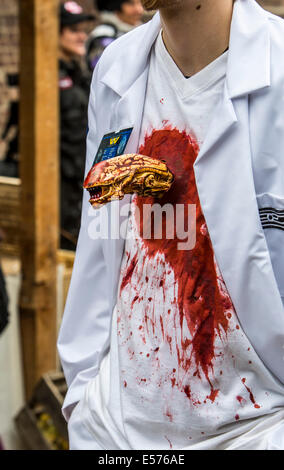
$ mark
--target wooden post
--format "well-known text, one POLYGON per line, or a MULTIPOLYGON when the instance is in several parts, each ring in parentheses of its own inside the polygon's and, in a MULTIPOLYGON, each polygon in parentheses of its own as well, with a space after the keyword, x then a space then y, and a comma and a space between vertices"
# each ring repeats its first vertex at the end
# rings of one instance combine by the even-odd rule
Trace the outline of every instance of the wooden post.
POLYGON ((22 284, 20 298, 20 317, 26 396, 30 397, 33 387, 43 373, 55 369, 56 363, 56 271, 57 267, 56 258, 58 245, 59 189, 58 130, 59 126, 58 111, 58 0, 19 0, 20 10, 20 175, 22 183, 21 200, 21 213, 22 217, 21 238, 22 284))

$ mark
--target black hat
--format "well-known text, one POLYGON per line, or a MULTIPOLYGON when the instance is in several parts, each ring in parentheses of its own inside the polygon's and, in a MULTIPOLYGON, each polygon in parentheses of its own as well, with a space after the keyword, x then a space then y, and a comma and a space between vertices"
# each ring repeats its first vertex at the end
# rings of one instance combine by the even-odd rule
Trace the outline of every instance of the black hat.
POLYGON ((95 16, 93 15, 84 13, 82 7, 74 1, 68 1, 60 5, 60 20, 61 26, 75 25, 76 24, 87 21, 95 20, 95 16))
POLYGON ((96 0, 96 5, 98 10, 101 11, 118 11, 120 10, 123 3, 128 3, 131 1, 129 0, 96 0))

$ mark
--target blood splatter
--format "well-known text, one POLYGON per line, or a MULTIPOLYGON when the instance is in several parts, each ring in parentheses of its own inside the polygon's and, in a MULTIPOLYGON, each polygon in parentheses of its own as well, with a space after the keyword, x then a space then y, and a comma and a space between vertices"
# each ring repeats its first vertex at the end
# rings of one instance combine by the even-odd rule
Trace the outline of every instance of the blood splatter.
MULTIPOLYGON (((193 165, 199 151, 197 141, 185 133, 169 127, 162 130, 153 131, 151 135, 146 137, 144 145, 140 148, 138 153, 164 159, 175 176, 175 180, 171 188, 159 201, 162 206, 168 203, 175 204, 184 204, 184 208, 189 204, 196 204, 196 244, 193 250, 178 250, 177 244, 180 242, 175 231, 175 238, 170 240, 165 237, 161 239, 143 239, 143 225, 152 223, 152 217, 146 220, 141 217, 139 228, 140 235, 147 250, 147 256, 152 259, 158 252, 163 253, 167 262, 171 265, 178 283, 178 297, 177 302, 179 311, 181 331, 185 320, 193 339, 187 342, 186 348, 184 342, 179 349, 179 364, 186 372, 192 364, 187 349, 190 345, 196 365, 202 369, 213 390, 208 371, 213 369, 213 361, 215 357, 214 346, 215 331, 220 336, 228 331, 228 320, 224 306, 224 293, 220 292, 215 268, 213 248, 209 237, 201 235, 201 227, 206 225, 199 199, 193 169, 193 165)), ((143 214, 143 204, 152 204, 156 201, 151 197, 144 198, 136 197, 136 204, 140 214, 143 214)), ((227 294, 226 298, 228 307, 233 308, 231 300, 227 294)), ((162 219, 163 234, 166 233, 165 219, 162 219)), ((184 217, 186 230, 187 217, 184 217)))
POLYGON ((246 378, 242 378, 242 382, 244 385, 244 386, 248 392, 249 393, 249 397, 251 401, 254 405, 255 408, 260 408, 260 405, 257 404, 253 394, 250 388, 245 384, 246 380, 246 378))
POLYGON ((136 295, 133 300, 131 304, 131 308, 133 308, 134 304, 139 298, 139 297, 140 296, 136 295))
POLYGON ((213 402, 214 402, 219 392, 219 390, 217 389, 214 390, 214 389, 211 390, 211 394, 206 397, 211 400, 213 402))
MULTIPOLYGON (((204 374, 211 388, 211 392, 207 398, 214 401, 218 394, 219 390, 213 388, 214 361, 218 355, 215 349, 216 337, 225 338, 229 325, 229 319, 234 308, 231 300, 226 290, 220 288, 220 280, 217 275, 213 249, 200 203, 193 169, 193 165, 199 152, 199 147, 197 141, 185 132, 167 125, 162 130, 153 130, 150 135, 146 136, 144 144, 139 148, 139 153, 155 158, 165 160, 169 168, 175 176, 174 184, 158 201, 160 205, 171 204, 176 208, 177 203, 186 209, 184 213, 184 230, 188 231, 187 204, 196 204, 196 244, 192 250, 178 250, 178 244, 182 241, 178 238, 175 218, 171 221, 173 225, 174 239, 166 239, 166 219, 162 217, 162 239, 143 238, 143 233, 153 233, 153 213, 147 218, 137 216, 143 213, 143 204, 153 205, 157 201, 152 197, 134 197, 135 207, 134 216, 142 244, 145 250, 145 258, 152 260, 159 254, 163 256, 167 264, 172 269, 165 269, 164 278, 158 279, 156 288, 161 287, 166 295, 166 273, 173 274, 177 288, 177 297, 174 301, 173 315, 179 314, 175 323, 180 331, 176 335, 173 349, 169 340, 169 335, 164 335, 165 325, 159 317, 156 325, 155 316, 151 317, 145 313, 144 318, 146 332, 159 328, 165 341, 169 343, 172 354, 176 351, 177 359, 180 368, 187 374, 192 366, 197 368, 196 375, 201 378, 200 371, 204 374), (185 333, 185 324, 190 334, 189 339, 185 333)), ((130 283, 134 272, 133 287, 137 282, 136 274, 137 252, 128 263, 126 272, 122 279, 120 293, 130 283)), ((140 276, 148 282, 148 277, 140 276)))
POLYGON ((127 271, 122 280, 120 288, 120 292, 124 291, 123 290, 130 280, 136 265, 138 260, 137 257, 137 255, 136 254, 132 260, 131 260, 129 265, 127 269, 127 271))
POLYGON ((173 447, 171 442, 168 438, 167 436, 163 436, 166 438, 170 445, 170 449, 174 448, 173 447))
POLYGON ((173 418, 172 414, 168 408, 166 411, 166 415, 169 419, 170 422, 173 422, 173 418))
POLYGON ((236 414, 235 417, 236 420, 239 420, 240 418, 238 414, 236 414))
POLYGON ((238 403, 242 404, 246 401, 245 400, 242 396, 237 395, 239 396, 236 396, 236 399, 240 402, 238 403))
POLYGON ((184 392, 189 399, 191 398, 191 391, 189 385, 186 385, 184 388, 184 392))

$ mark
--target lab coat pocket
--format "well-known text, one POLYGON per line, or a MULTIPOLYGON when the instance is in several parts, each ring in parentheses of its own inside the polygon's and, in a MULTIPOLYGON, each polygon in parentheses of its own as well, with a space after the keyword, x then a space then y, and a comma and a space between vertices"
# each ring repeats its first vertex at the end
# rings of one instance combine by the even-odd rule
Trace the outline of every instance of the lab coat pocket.
POLYGON ((273 269, 275 277, 282 300, 284 305, 284 195, 277 195, 270 193, 263 193, 257 196, 260 219, 267 243, 273 269))

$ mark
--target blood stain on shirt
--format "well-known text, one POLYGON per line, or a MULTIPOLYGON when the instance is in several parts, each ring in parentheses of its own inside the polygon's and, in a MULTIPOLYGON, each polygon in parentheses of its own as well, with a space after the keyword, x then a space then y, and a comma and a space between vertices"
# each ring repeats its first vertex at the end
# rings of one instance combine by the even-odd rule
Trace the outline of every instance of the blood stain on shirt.
POLYGON ((249 394, 250 401, 253 403, 255 408, 260 408, 260 405, 257 404, 254 396, 250 388, 245 384, 246 380, 246 378, 242 378, 242 382, 244 385, 244 386, 248 392, 249 394))
POLYGON ((237 395, 239 396, 236 396, 236 398, 239 402, 241 404, 245 402, 245 399, 241 396, 237 395))
POLYGON ((185 385, 187 386, 184 386, 184 392, 189 399, 191 398, 191 391, 189 385, 185 385))
MULTIPOLYGON (((213 371, 213 361, 215 356, 214 345, 215 331, 220 336, 228 331, 228 321, 224 307, 224 296, 218 286, 214 260, 214 255, 209 236, 203 236, 200 228, 206 226, 199 199, 193 169, 193 165, 199 151, 198 143, 184 131, 169 128, 157 131, 154 130, 150 136, 146 137, 144 145, 138 150, 142 154, 157 158, 163 158, 176 177, 170 190, 159 201, 162 206, 170 201, 173 205, 180 204, 196 204, 196 231, 197 237, 196 244, 193 250, 178 250, 177 244, 180 242, 175 231, 175 238, 170 240, 164 239, 143 239, 143 224, 151 223, 151 220, 140 220, 140 235, 147 250, 148 257, 154 257, 157 252, 163 253, 167 262, 171 265, 178 283, 178 297, 177 301, 179 313, 181 332, 183 328, 183 324, 185 320, 192 336, 191 340, 182 339, 178 354, 179 365, 185 370, 189 369, 191 362, 188 357, 187 349, 191 346, 197 367, 201 368, 207 379, 213 392, 213 386, 209 377, 209 371, 213 371), (184 178, 185 173, 190 177, 184 178)), ((146 198, 137 197, 137 206, 141 215, 144 203, 153 204, 155 200, 150 197, 146 198)), ((232 302, 227 294, 227 308, 232 308, 232 302)), ((165 220, 162 219, 163 233, 165 235, 165 220)))
POLYGON ((172 444, 170 440, 167 436, 163 436, 166 438, 170 445, 170 449, 174 448, 173 447, 172 444))
POLYGON ((212 401, 210 402, 214 402, 219 392, 219 390, 217 389, 213 390, 212 389, 210 395, 209 395, 206 397, 212 401))
POLYGON ((138 260, 136 255, 131 261, 129 265, 126 273, 124 277, 123 278, 120 288, 120 292, 121 292, 130 280, 136 265, 138 260))
POLYGON ((169 419, 170 422, 173 422, 173 418, 172 414, 169 409, 167 409, 165 415, 166 413, 166 415, 169 419))
MULTIPOLYGON (((163 237, 159 239, 143 237, 143 233, 153 233, 153 213, 147 218, 138 216, 143 213, 143 204, 153 205, 156 201, 153 197, 140 197, 136 195, 134 217, 142 245, 145 250, 145 256, 141 269, 141 283, 145 278, 148 283, 150 278, 142 276, 145 260, 154 260, 158 253, 172 269, 165 269, 164 279, 157 279, 157 286, 165 290, 166 273, 173 274, 177 288, 177 298, 173 299, 172 315, 176 316, 175 326, 179 331, 173 331, 171 336, 175 335, 175 349, 171 349, 171 353, 176 355, 179 368, 187 375, 193 366, 198 372, 197 376, 201 379, 201 370, 204 375, 211 389, 211 393, 207 397, 213 402, 217 397, 219 389, 213 387, 214 371, 214 362, 219 355, 215 348, 216 337, 222 341, 226 339, 229 327, 229 319, 234 308, 228 292, 220 287, 220 280, 217 275, 213 249, 200 203, 193 169, 193 165, 199 152, 199 146, 196 140, 185 131, 181 131, 168 125, 160 130, 153 129, 139 149, 139 153, 145 155, 165 161, 175 177, 172 187, 168 190, 158 202, 162 206, 169 203, 175 207, 182 204, 186 210, 189 204, 196 205, 196 243, 194 248, 190 250, 184 250, 178 249, 178 245, 182 240, 178 238, 175 219, 170 221, 173 226, 174 238, 166 239, 166 226, 169 222, 164 216, 161 220, 163 237), (185 324, 191 336, 184 334, 185 324)), ((159 329, 165 341, 171 346, 170 336, 165 333, 165 327, 162 317, 156 318, 154 313, 150 314, 145 306, 144 325, 147 335, 159 329)), ((120 293, 130 283, 132 289, 136 284, 140 274, 135 270, 138 261, 136 253, 128 263, 126 271, 122 279, 120 293), (130 281, 135 272, 133 286, 130 281)), ((184 231, 188 230, 188 214, 184 211, 184 231)), ((186 389, 181 387, 190 400, 190 388, 186 389)), ((250 390, 251 400, 253 396, 250 390)))

